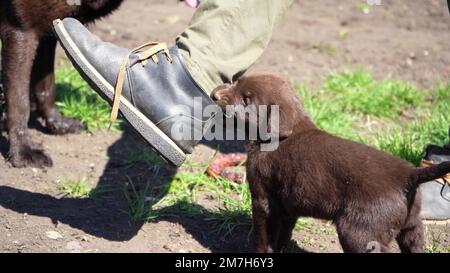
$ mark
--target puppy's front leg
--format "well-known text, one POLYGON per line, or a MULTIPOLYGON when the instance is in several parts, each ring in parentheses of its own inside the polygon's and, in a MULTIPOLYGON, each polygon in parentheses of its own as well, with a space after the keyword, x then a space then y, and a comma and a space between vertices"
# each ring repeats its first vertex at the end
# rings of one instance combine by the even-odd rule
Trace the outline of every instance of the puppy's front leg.
POLYGON ((269 213, 269 200, 267 195, 265 191, 260 187, 255 188, 257 189, 252 189, 252 186, 250 185, 252 193, 253 225, 254 239, 254 243, 255 251, 259 253, 268 253, 273 252, 269 245, 268 223, 269 213))
POLYGON ((292 233, 297 221, 297 218, 286 215, 285 215, 281 217, 280 218, 282 219, 279 219, 281 228, 280 227, 279 235, 277 243, 277 247, 276 251, 278 252, 282 252, 285 248, 289 242, 292 236, 292 233))

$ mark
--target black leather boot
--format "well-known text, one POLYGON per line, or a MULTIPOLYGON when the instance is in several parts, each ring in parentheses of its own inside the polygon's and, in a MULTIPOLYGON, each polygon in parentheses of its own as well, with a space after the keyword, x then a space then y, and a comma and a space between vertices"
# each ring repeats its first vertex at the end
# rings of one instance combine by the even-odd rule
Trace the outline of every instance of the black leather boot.
POLYGON ((210 98, 196 83, 187 70, 176 46, 169 49, 164 44, 156 43, 151 43, 131 51, 103 41, 91 33, 78 21, 72 18, 54 21, 54 28, 57 37, 73 64, 82 76, 99 94, 113 105, 111 117, 113 122, 119 111, 123 116, 163 158, 177 166, 181 165, 185 159, 187 153, 191 153, 194 147, 201 139, 204 133, 212 125, 214 114, 218 109, 210 98), (209 108, 209 115, 203 116, 202 111, 209 108))
MULTIPOLYGON (((427 182, 420 186, 422 198, 421 213, 421 218, 428 220, 450 220, 450 175, 447 175, 445 178, 427 182)), ((426 149, 426 153, 422 164, 428 165, 439 164, 450 160, 450 141, 449 144, 443 147, 441 147, 434 145, 429 145, 426 149)), ((449 139, 450 137, 450 127, 449 129, 449 139)))

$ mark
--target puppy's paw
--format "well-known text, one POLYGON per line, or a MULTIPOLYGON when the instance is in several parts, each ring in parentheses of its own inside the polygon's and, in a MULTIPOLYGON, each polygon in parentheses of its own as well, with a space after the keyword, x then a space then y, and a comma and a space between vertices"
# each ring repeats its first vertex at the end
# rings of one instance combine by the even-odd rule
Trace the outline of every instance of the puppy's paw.
POLYGON ((27 146, 21 148, 19 152, 10 152, 9 160, 14 167, 18 168, 31 167, 42 168, 54 166, 52 160, 43 150, 37 149, 33 149, 27 146))
POLYGON ((85 127, 83 123, 80 121, 75 119, 69 118, 62 116, 57 117, 59 118, 53 119, 48 119, 46 123, 46 124, 50 131, 54 134, 62 135, 63 134, 70 134, 68 133, 75 134, 81 132, 85 127))

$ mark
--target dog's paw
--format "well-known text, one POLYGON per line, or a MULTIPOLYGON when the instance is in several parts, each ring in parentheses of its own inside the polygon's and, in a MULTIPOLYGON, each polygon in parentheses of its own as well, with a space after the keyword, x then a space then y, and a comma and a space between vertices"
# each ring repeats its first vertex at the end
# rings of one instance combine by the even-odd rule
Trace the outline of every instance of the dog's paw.
POLYGON ((80 132, 85 128, 84 124, 81 121, 74 119, 61 116, 56 119, 49 119, 46 124, 49 129, 52 133, 60 135, 65 134, 75 134, 80 132))
POLYGON ((9 160, 12 165, 17 168, 31 167, 42 168, 54 166, 52 160, 43 150, 37 149, 33 149, 29 147, 22 147, 21 152, 14 153, 10 153, 9 160))

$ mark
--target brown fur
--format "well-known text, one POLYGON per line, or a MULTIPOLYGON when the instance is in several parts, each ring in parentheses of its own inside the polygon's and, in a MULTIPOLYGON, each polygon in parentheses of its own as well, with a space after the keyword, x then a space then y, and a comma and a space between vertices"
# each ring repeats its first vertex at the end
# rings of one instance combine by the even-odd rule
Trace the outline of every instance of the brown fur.
MULTIPOLYGON (((247 141, 246 146, 248 154, 247 172, 252 198, 255 247, 258 252, 282 251, 290 239, 292 231, 299 216, 305 216, 332 220, 336 226, 342 248, 346 252, 369 252, 374 249, 368 249, 372 242, 377 242, 383 252, 389 250, 389 243, 395 238, 403 252, 422 252, 424 245, 422 221, 419 216, 420 208, 420 193, 417 188, 419 184, 439 177, 450 171, 450 161, 434 167, 423 169, 416 168, 405 161, 362 144, 342 139, 329 134, 317 128, 306 114, 301 103, 290 84, 285 80, 275 75, 266 73, 243 77, 236 84, 219 86, 211 95, 223 109, 227 105, 280 105, 280 144, 277 150, 270 152, 260 152, 260 141, 247 141)), ((253 122, 247 118, 247 124, 253 122)))
POLYGON ((85 23, 89 23, 96 19, 109 14, 121 4, 122 0, 81 0, 81 5, 69 5, 67 0, 6 0, 0 2, 0 36, 2 43, 2 74, 6 103, 6 127, 8 131, 10 144, 9 153, 9 159, 13 166, 18 167, 32 166, 41 167, 52 165, 51 158, 31 140, 27 129, 30 112, 30 90, 36 98, 39 111, 43 117, 47 127, 55 134, 76 133, 83 128, 82 122, 69 118, 63 117, 55 106, 56 89, 54 79, 54 63, 56 40, 52 33, 52 21, 59 18, 74 17, 85 23))

